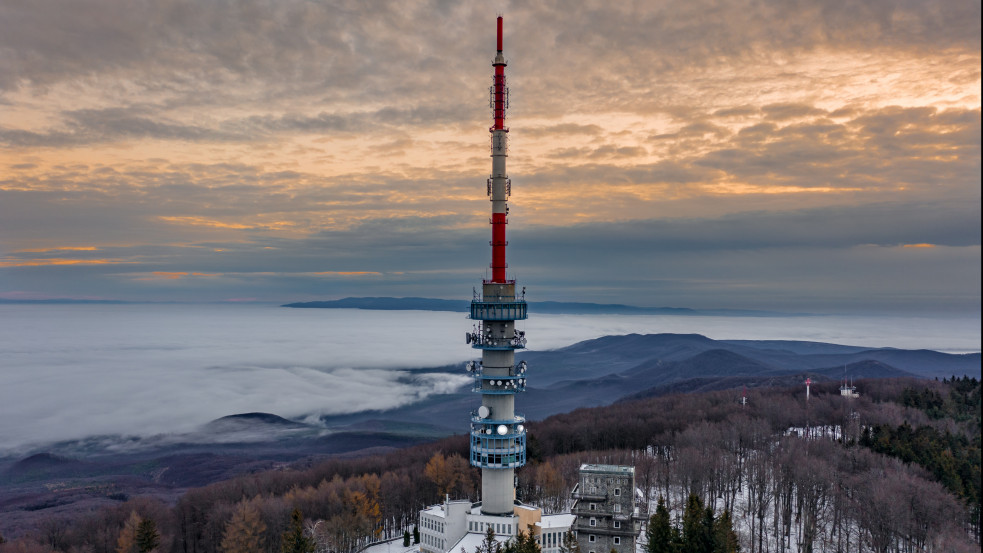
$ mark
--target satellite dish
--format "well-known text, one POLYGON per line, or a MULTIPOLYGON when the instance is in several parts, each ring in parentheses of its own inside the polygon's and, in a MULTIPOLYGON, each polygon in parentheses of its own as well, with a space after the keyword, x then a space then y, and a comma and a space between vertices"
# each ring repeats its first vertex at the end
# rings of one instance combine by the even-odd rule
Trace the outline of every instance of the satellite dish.
POLYGON ((488 407, 484 406, 480 406, 478 410, 478 417, 482 419, 486 418, 490 415, 490 411, 488 407))
POLYGON ((517 426, 517 431, 521 433, 524 431, 524 425, 521 425, 521 424, 517 426))
POLYGON ((505 436, 508 432, 508 427, 505 425, 499 425, 497 428, 497 434, 505 436))

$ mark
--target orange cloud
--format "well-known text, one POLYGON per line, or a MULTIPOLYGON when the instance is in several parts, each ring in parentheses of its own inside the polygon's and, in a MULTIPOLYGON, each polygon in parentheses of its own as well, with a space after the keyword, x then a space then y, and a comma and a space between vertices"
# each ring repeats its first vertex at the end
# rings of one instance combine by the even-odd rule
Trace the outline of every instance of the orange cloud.
POLYGON ((16 250, 16 253, 45 253, 55 251, 95 251, 99 249, 95 247, 49 247, 51 248, 27 249, 16 250))
POLYGON ((143 281, 176 280, 190 276, 195 277, 207 277, 222 276, 222 273, 209 273, 193 272, 175 271, 171 272, 165 271, 156 271, 149 273, 131 273, 131 276, 142 275, 149 275, 139 278, 135 278, 132 280, 143 281))
POLYGON ((781 185, 777 186, 745 184, 736 183, 732 184, 711 185, 703 187, 711 193, 726 195, 763 194, 816 194, 833 193, 854 192, 861 191, 861 188, 834 187, 809 187, 781 185))
POLYGON ((903 247, 906 248, 932 248, 936 247, 936 245, 928 243, 919 243, 915 244, 904 244, 903 247))
POLYGON ((288 221, 274 221, 266 223, 249 224, 237 223, 230 223, 201 217, 189 216, 159 216, 158 219, 166 222, 187 225, 236 230, 279 230, 291 227, 297 226, 296 223, 288 221))
POLYGON ((186 272, 173 272, 153 271, 153 275, 162 279, 170 279, 168 280, 179 279, 190 274, 186 272))
POLYGON ((325 271, 321 272, 316 272, 312 274, 318 275, 339 276, 380 276, 383 274, 381 272, 371 271, 325 271))
POLYGON ((8 258, 4 260, 0 260, 0 267, 22 267, 37 266, 60 265, 91 265, 114 264, 137 263, 132 261, 125 261, 114 259, 68 259, 62 258, 32 259, 28 260, 8 258))
POLYGON ((225 223, 220 221, 205 219, 205 218, 189 216, 180 217, 176 216, 161 216, 157 218, 167 222, 197 226, 201 226, 239 230, 256 228, 255 226, 235 223, 225 223))

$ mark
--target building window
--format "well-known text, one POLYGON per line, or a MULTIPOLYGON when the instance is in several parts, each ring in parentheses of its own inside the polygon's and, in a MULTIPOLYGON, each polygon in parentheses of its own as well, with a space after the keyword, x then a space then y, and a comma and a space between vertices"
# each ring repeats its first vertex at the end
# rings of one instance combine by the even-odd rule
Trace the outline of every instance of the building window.
POLYGON ((589 535, 589 537, 588 541, 591 542, 595 542, 596 540, 596 536, 594 535, 589 535))
POLYGON ((614 544, 616 545, 620 545, 621 541, 621 538, 619 537, 614 537, 614 544))
POLYGON ((596 504, 594 503, 590 503, 589 508, 592 511, 596 510, 596 504))
POLYGON ((613 528, 617 529, 621 528, 621 522, 616 520, 616 521, 613 522, 613 528))
POLYGON ((593 527, 596 526, 597 521, 596 520, 596 519, 592 517, 589 521, 589 525, 593 527))
POLYGON ((613 505, 613 511, 616 512, 621 512, 621 505, 616 503, 616 504, 613 505))
POLYGON ((613 493, 614 496, 620 496, 620 488, 614 488, 613 493))

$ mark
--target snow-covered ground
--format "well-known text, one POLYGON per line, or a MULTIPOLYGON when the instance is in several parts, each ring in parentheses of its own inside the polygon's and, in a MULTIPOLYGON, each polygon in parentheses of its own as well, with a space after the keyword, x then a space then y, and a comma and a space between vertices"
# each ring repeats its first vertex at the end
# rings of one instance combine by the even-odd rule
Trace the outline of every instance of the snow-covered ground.
POLYGON ((411 540, 410 546, 406 547, 403 546, 403 537, 400 536, 394 539, 374 544, 367 547, 362 553, 419 553, 420 549, 419 544, 414 545, 411 540))

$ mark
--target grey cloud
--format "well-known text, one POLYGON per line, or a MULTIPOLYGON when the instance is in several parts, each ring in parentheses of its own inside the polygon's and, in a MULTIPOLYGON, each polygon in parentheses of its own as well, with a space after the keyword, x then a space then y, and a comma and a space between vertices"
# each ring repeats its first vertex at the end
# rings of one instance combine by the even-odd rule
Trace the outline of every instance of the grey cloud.
MULTIPOLYGON (((463 62, 488 53, 471 37, 488 26, 483 13, 468 6, 426 1, 416 4, 341 1, 328 4, 296 1, 196 2, 165 0, 145 4, 104 0, 77 1, 66 4, 51 0, 5 3, 0 9, 0 88, 10 89, 27 82, 40 87, 63 80, 103 75, 115 78, 130 78, 146 87, 176 90, 205 100, 210 82, 246 88, 252 82, 263 82, 272 95, 306 95, 317 91, 345 101, 400 97, 405 99, 447 97, 449 92, 463 100, 478 89, 470 84, 474 70, 463 62)), ((588 58, 598 83, 610 73, 646 87, 654 75, 722 56, 744 56, 750 53, 826 46, 863 49, 872 45, 935 50, 948 47, 978 53, 980 44, 979 3, 942 0, 900 4, 893 2, 760 3, 756 2, 680 2, 635 5, 631 10, 607 3, 514 5, 508 14, 509 40, 533 57, 522 62, 525 67, 551 67, 555 69, 531 77, 548 81, 550 90, 592 91, 568 76, 588 58)))
POLYGON ((684 138, 698 138, 709 134, 719 138, 725 137, 731 134, 727 129, 709 122, 694 122, 686 125, 676 132, 672 133, 665 133, 651 136, 650 140, 664 140, 684 138))
POLYGON ((91 109, 75 110, 63 112, 65 130, 52 130, 40 132, 0 128, 0 144, 16 147, 68 147, 131 139, 151 138, 161 140, 175 140, 189 142, 212 142, 245 141, 252 139, 249 135, 226 132, 205 127, 181 124, 168 121, 146 107, 130 108, 91 109))
POLYGON ((385 107, 374 111, 350 113, 320 113, 316 115, 291 114, 279 115, 257 115, 223 121, 212 127, 175 123, 149 105, 137 107, 75 110, 63 112, 63 129, 54 129, 42 132, 0 128, 0 144, 16 147, 69 147, 138 138, 187 142, 252 142, 268 138, 274 133, 360 133, 391 126, 411 126, 421 128, 459 124, 465 122, 470 110, 457 106, 424 106, 404 108, 385 107))
POLYGON ((647 155, 647 149, 640 147, 630 147, 624 146, 620 147, 613 144, 605 144, 594 148, 566 148, 554 150, 548 153, 546 157, 553 159, 605 159, 630 158, 647 155))
POLYGON ((760 108, 753 106, 738 106, 740 107, 729 108, 718 110, 712 113, 714 117, 745 117, 760 114, 760 108))
POLYGON ((799 118, 809 116, 825 115, 827 111, 803 104, 793 104, 785 103, 783 104, 773 104, 764 106, 760 109, 764 112, 767 119, 776 120, 780 121, 795 118, 799 118))
POLYGON ((938 182, 948 182, 955 186, 979 179, 979 110, 955 110, 939 111, 934 108, 906 108, 892 107, 861 113, 851 121, 837 124, 823 117, 810 122, 781 126, 770 123, 761 123, 740 129, 736 143, 691 160, 695 165, 722 170, 739 177, 747 182, 788 184, 790 179, 798 186, 894 187, 901 182, 923 187, 938 182), (959 160, 941 164, 936 158, 959 153, 959 160))
POLYGON ((592 124, 587 125, 572 123, 564 123, 549 126, 525 128, 522 131, 523 135, 533 138, 542 138, 552 136, 568 136, 578 134, 582 134, 592 136, 598 136, 602 134, 603 130, 600 126, 592 124))

